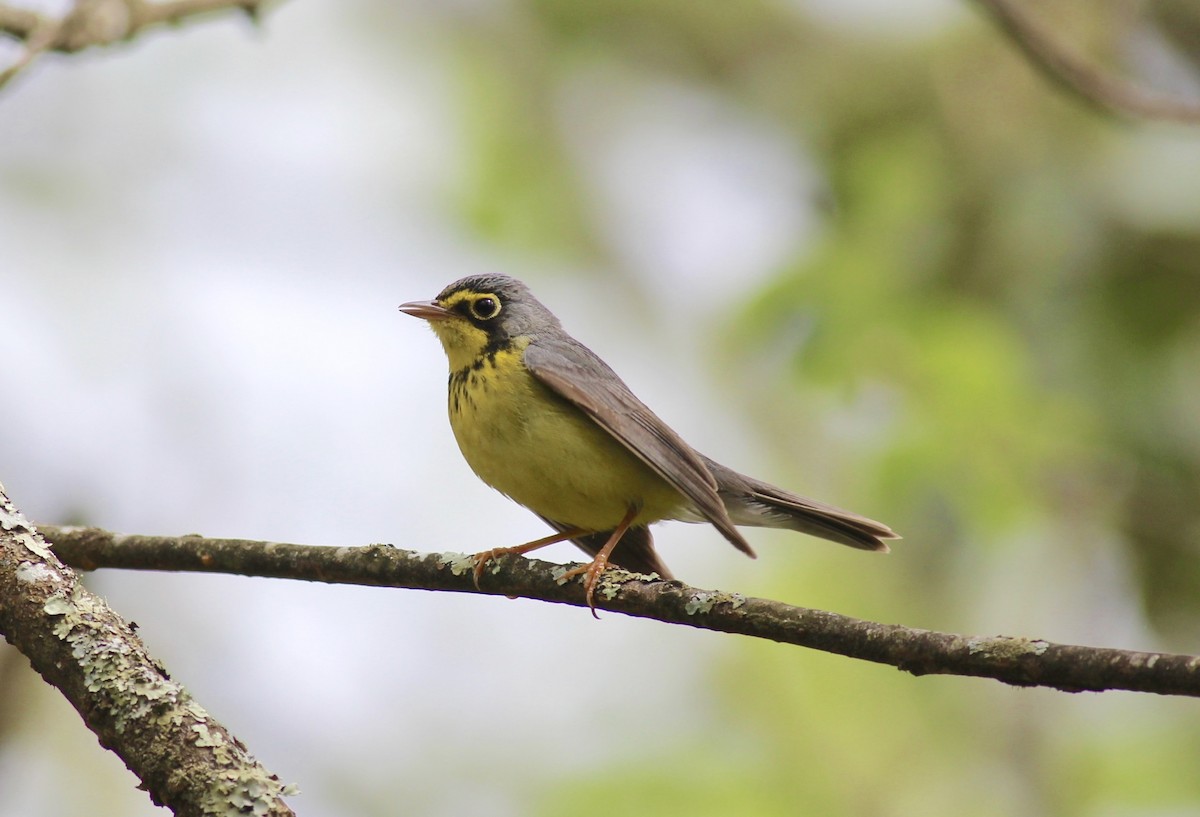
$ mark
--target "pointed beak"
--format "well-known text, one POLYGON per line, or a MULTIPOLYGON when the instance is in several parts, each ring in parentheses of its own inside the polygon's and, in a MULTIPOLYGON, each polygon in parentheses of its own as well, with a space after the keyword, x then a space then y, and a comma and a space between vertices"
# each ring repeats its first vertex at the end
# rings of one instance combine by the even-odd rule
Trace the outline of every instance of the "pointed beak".
POLYGON ((434 300, 408 302, 400 305, 399 310, 403 313, 429 321, 449 319, 454 313, 440 306, 434 300))

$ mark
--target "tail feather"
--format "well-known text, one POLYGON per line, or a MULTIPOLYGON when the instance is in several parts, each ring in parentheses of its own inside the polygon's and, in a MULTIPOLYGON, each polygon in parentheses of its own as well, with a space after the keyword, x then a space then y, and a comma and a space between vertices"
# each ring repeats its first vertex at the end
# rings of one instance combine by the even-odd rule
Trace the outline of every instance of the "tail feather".
MULTIPOLYGON (((707 458, 702 458, 718 485, 718 493, 732 522, 737 525, 790 529, 862 550, 889 552, 886 540, 899 539, 899 535, 883 524, 863 516, 795 494, 736 472, 707 458)), ((675 578, 654 549, 652 534, 647 526, 630 527, 610 556, 610 563, 637 573, 656 573, 667 581, 675 578)), ((612 531, 581 535, 571 541, 590 556, 595 556, 609 540, 612 531)), ((561 532, 571 527, 542 517, 550 525, 561 532)), ((689 514, 684 521, 706 521, 702 516, 689 514)))
POLYGON ((901 538, 886 525, 857 514, 795 494, 738 473, 705 457, 706 464, 717 481, 720 495, 732 520, 739 525, 791 529, 859 549, 881 552, 889 552, 886 540, 901 538))

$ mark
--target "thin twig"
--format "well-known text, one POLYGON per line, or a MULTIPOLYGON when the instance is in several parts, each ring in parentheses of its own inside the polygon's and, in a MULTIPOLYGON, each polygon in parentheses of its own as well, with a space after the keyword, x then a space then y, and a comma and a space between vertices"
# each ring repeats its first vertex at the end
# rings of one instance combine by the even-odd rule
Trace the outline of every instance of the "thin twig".
POLYGON ((154 659, 128 623, 82 586, 76 573, 57 559, 40 535, 15 508, 0 485, 0 633, 26 657, 37 672, 68 699, 103 745, 118 754, 137 776, 155 804, 168 806, 179 817, 221 814, 250 814, 281 817, 294 814, 282 799, 288 789, 250 755, 245 746, 216 721, 154 659))
MULTIPOLYGON (((1200 657, 1058 644, 1038 639, 1000 636, 968 636, 865 621, 829 612, 791 606, 781 602, 695 588, 612 570, 602 581, 596 595, 596 608, 670 623, 773 640, 894 666, 915 675, 944 674, 985 677, 1020 686, 1045 686, 1068 692, 1122 690, 1200 697, 1200 657)), ((586 607, 582 586, 578 582, 558 583, 565 567, 516 556, 499 559, 485 571, 479 590, 472 581, 472 558, 456 554, 420 554, 384 545, 361 547, 326 547, 197 537, 122 536, 96 529, 42 527, 60 557, 80 569, 115 568, 220 573, 375 586, 515 596, 586 607)))
POLYGON ((1192 124, 1200 123, 1200 103, 1170 98, 1146 90, 1122 78, 1109 74, 1057 39, 1023 9, 1019 0, 976 0, 1026 56, 1047 77, 1094 107, 1111 114, 1174 121, 1192 124))
POLYGON ((35 14, 31 15, 33 27, 25 39, 26 43, 23 53, 9 66, 0 73, 0 90, 17 75, 28 68, 35 60, 53 46, 64 26, 66 20, 52 21, 35 14))
POLYGON ((165 0, 161 2, 147 2, 143 0, 77 0, 72 9, 60 18, 52 18, 24 9, 0 3, 0 34, 25 42, 25 48, 20 57, 0 73, 0 88, 46 52, 74 53, 89 48, 131 39, 147 28, 180 24, 188 18, 231 10, 240 10, 256 21, 267 0, 165 0))

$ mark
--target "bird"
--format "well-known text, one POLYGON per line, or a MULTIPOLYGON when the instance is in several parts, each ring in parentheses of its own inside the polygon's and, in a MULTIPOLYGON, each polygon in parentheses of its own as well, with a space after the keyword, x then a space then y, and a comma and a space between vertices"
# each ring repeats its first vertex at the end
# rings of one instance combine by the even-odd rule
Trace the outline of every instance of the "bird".
POLYGON ((448 285, 433 299, 400 304, 400 312, 427 321, 443 347, 449 364, 448 409, 450 425, 464 459, 482 481, 536 514, 557 532, 519 546, 495 548, 473 555, 476 586, 486 563, 502 556, 527 553, 569 539, 591 557, 591 562, 564 573, 563 580, 583 575, 586 603, 595 615, 594 592, 609 565, 670 580, 674 578, 654 548, 650 525, 667 520, 710 523, 735 547, 752 558, 756 555, 737 525, 789 529, 866 551, 888 552, 887 540, 901 538, 885 524, 748 477, 697 452, 638 398, 599 356, 566 332, 557 317, 518 279, 501 273, 469 275, 448 285))

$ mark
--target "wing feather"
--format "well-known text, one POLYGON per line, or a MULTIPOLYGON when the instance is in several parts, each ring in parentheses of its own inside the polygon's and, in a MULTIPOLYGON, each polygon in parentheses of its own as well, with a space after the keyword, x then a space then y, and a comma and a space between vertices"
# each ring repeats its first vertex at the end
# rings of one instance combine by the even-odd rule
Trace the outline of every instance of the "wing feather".
POLYGON ((547 387, 577 407, 690 501, 701 515, 711 523, 737 548, 750 555, 754 555, 749 545, 734 526, 718 493, 717 482, 700 455, 696 452, 634 395, 618 376, 592 351, 570 338, 540 337, 525 349, 524 362, 531 373, 547 387))

